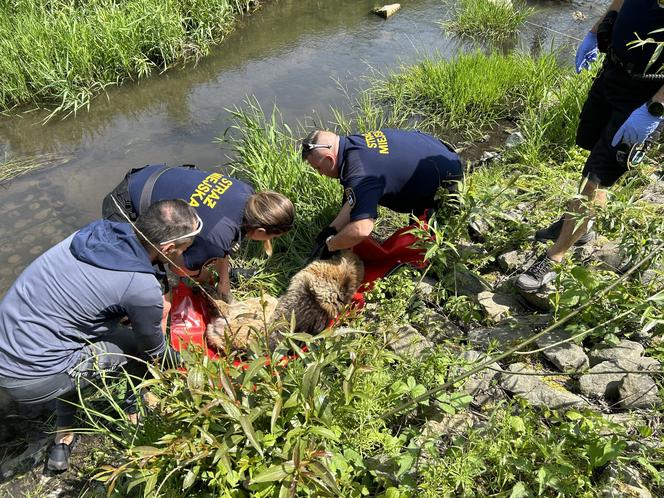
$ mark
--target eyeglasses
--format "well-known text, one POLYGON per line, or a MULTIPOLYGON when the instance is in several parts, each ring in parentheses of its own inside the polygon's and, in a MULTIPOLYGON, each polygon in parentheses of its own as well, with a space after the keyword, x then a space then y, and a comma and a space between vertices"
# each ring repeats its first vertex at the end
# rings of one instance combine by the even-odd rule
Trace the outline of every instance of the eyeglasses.
POLYGON ((316 149, 322 148, 331 149, 333 145, 329 144, 318 144, 312 143, 302 142, 302 147, 301 156, 304 161, 312 151, 316 149))
POLYGON ((184 239, 196 236, 200 233, 203 227, 203 223, 201 219, 197 213, 195 213, 197 221, 197 227, 190 233, 183 235, 161 242, 160 245, 163 245, 175 242, 184 239))

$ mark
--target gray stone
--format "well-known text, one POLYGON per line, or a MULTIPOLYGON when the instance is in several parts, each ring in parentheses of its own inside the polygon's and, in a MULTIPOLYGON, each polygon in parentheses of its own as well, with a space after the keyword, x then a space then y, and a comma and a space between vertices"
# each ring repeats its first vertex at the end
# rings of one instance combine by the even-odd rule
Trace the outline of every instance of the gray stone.
POLYGON ((474 296, 486 290, 490 290, 490 285, 477 274, 467 271, 459 271, 454 273, 454 280, 453 282, 458 295, 474 296))
POLYGON ((642 273, 640 277, 641 283, 646 286, 650 285, 654 288, 661 288, 664 284, 664 272, 660 269, 650 268, 642 273))
POLYGON ((526 315, 522 316, 515 316, 505 320, 492 327, 482 327, 470 330, 468 333, 468 342, 474 346, 486 349, 493 342, 497 343, 500 349, 506 349, 528 338, 548 323, 550 319, 550 315, 526 315))
POLYGON ((522 363, 516 363, 510 365, 508 369, 510 373, 505 372, 501 374, 500 381, 501 387, 519 396, 524 398, 534 406, 544 406, 554 409, 562 409, 581 408, 588 407, 588 403, 580 397, 568 391, 561 386, 554 387, 543 380, 542 376, 532 375, 519 375, 519 373, 527 374, 536 372, 522 363))
POLYGON ((405 326, 398 329, 398 330, 391 339, 389 346, 394 352, 400 355, 414 357, 418 358, 431 349, 433 345, 430 341, 411 326, 405 326))
POLYGON ((643 193, 641 198, 646 201, 655 204, 664 204, 664 181, 660 178, 656 178, 653 182, 644 189, 643 193))
POLYGON ((527 265, 527 254, 522 251, 513 250, 502 254, 497 257, 497 261, 501 269, 505 272, 512 272, 527 265))
POLYGON ((557 343, 570 338, 570 334, 562 330, 555 330, 548 333, 536 340, 536 345, 540 348, 547 348, 541 353, 558 368, 563 372, 574 371, 578 372, 589 368, 589 360, 583 348, 571 341, 558 344, 557 343))
MULTIPOLYGON (((492 400, 496 400, 496 393, 492 386, 492 382, 502 370, 498 364, 494 362, 488 365, 485 369, 466 378, 463 387, 462 392, 473 397, 473 401, 478 405, 481 406, 492 400)), ((485 354, 474 350, 470 350, 463 353, 462 357, 469 365, 460 368, 452 374, 456 376, 464 372, 473 368, 489 359, 485 354)))
POLYGON ((507 148, 514 148, 524 143, 525 143, 525 139, 522 133, 517 131, 510 134, 506 140, 505 144, 507 148))
POLYGON ((416 280, 416 289, 419 294, 423 296, 429 297, 434 295, 438 284, 438 280, 430 277, 424 277, 421 281, 418 277, 416 280))
POLYGON ((619 246, 619 241, 606 240, 603 244, 596 247, 592 254, 592 259, 598 262, 601 269, 612 271, 621 271, 625 265, 624 256, 619 246))
POLYGON ((619 388, 620 405, 624 408, 629 409, 648 409, 660 402, 657 386, 651 377, 645 374, 629 373, 623 378, 619 388))
POLYGON ((481 156, 479 160, 479 163, 484 164, 490 163, 496 161, 500 158, 500 154, 498 152, 492 151, 484 151, 481 156))
POLYGON ((477 423, 478 419, 476 415, 471 412, 463 411, 453 415, 443 414, 435 419, 427 420, 422 427, 422 435, 428 438, 438 438, 452 434, 459 435, 463 434, 477 423))
POLYGON ((617 460, 608 464, 600 479, 603 484, 600 490, 599 496, 603 498, 652 498, 652 494, 644 485, 638 470, 617 460))
POLYGON ((550 284, 548 284, 536 292, 531 292, 519 291, 521 296, 525 299, 528 304, 541 311, 548 312, 552 310, 552 305, 550 297, 554 290, 550 284))
POLYGON ((621 382, 626 373, 620 373, 627 369, 620 365, 615 361, 605 361, 594 366, 589 370, 587 374, 581 376, 579 380, 579 386, 581 393, 588 396, 603 397, 610 401, 617 401, 619 394, 618 390, 621 382))
POLYGON ((516 298, 516 297, 510 294, 496 293, 485 291, 478 294, 477 297, 478 302, 483 309, 485 314, 490 321, 497 322, 516 312, 524 310, 516 298))
POLYGON ((593 366, 605 361, 617 361, 623 358, 635 360, 642 356, 644 348, 640 343, 624 339, 620 341, 616 346, 605 348, 601 348, 593 349, 588 355, 590 361, 590 365, 593 366))

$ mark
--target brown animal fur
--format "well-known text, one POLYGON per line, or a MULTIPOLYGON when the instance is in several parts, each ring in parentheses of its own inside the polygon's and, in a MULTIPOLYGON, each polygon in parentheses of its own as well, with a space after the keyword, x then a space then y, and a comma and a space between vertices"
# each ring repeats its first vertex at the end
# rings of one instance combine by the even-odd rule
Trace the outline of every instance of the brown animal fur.
MULTIPOLYGON (((345 251, 329 260, 318 260, 311 263, 296 274, 291 280, 288 290, 278 301, 272 296, 262 297, 268 302, 264 316, 260 298, 254 298, 230 305, 222 301, 216 301, 218 316, 209 322, 206 332, 206 338, 209 345, 220 350, 224 350, 227 343, 226 337, 232 338, 232 348, 245 349, 253 334, 264 329, 264 318, 267 322, 280 321, 289 323, 293 312, 295 316, 296 330, 302 332, 317 333, 323 330, 331 320, 338 316, 351 301, 353 295, 360 286, 364 273, 363 263, 352 251, 345 251)), ((272 345, 277 341, 278 332, 273 330, 272 345)))
POLYGON ((311 263, 293 277, 286 293, 279 299, 279 303, 275 312, 275 319, 290 321, 291 314, 295 313, 296 330, 301 332, 316 333, 322 331, 327 325, 329 321, 339 315, 351 301, 353 295, 360 285, 364 274, 364 265, 357 255, 350 251, 345 251, 329 260, 318 260, 311 263))
POLYGON ((208 345, 217 350, 225 350, 230 341, 232 349, 245 349, 252 338, 264 331, 266 322, 271 323, 278 300, 271 295, 263 295, 263 298, 251 298, 244 301, 230 304, 220 300, 214 300, 212 313, 214 318, 208 323, 205 334, 208 345), (265 302, 265 309, 262 307, 265 302))

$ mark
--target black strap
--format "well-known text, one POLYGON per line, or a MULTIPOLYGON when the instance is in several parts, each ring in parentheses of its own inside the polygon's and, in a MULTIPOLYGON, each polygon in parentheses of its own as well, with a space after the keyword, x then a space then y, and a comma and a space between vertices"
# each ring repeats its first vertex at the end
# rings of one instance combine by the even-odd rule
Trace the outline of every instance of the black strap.
POLYGON ((155 170, 148 178, 143 187, 140 198, 139 205, 138 213, 139 215, 145 211, 149 207, 151 203, 152 193, 157 180, 163 173, 173 168, 170 168, 165 166, 160 169, 155 170))

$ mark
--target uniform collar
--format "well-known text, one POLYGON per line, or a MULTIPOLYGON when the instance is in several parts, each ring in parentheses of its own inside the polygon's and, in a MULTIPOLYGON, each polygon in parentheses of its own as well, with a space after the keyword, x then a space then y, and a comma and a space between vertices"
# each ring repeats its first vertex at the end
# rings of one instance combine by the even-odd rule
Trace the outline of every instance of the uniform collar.
POLYGON ((337 161, 339 164, 339 180, 342 181, 344 180, 344 176, 346 161, 345 155, 346 141, 346 136, 339 136, 339 142, 337 154, 337 161))

